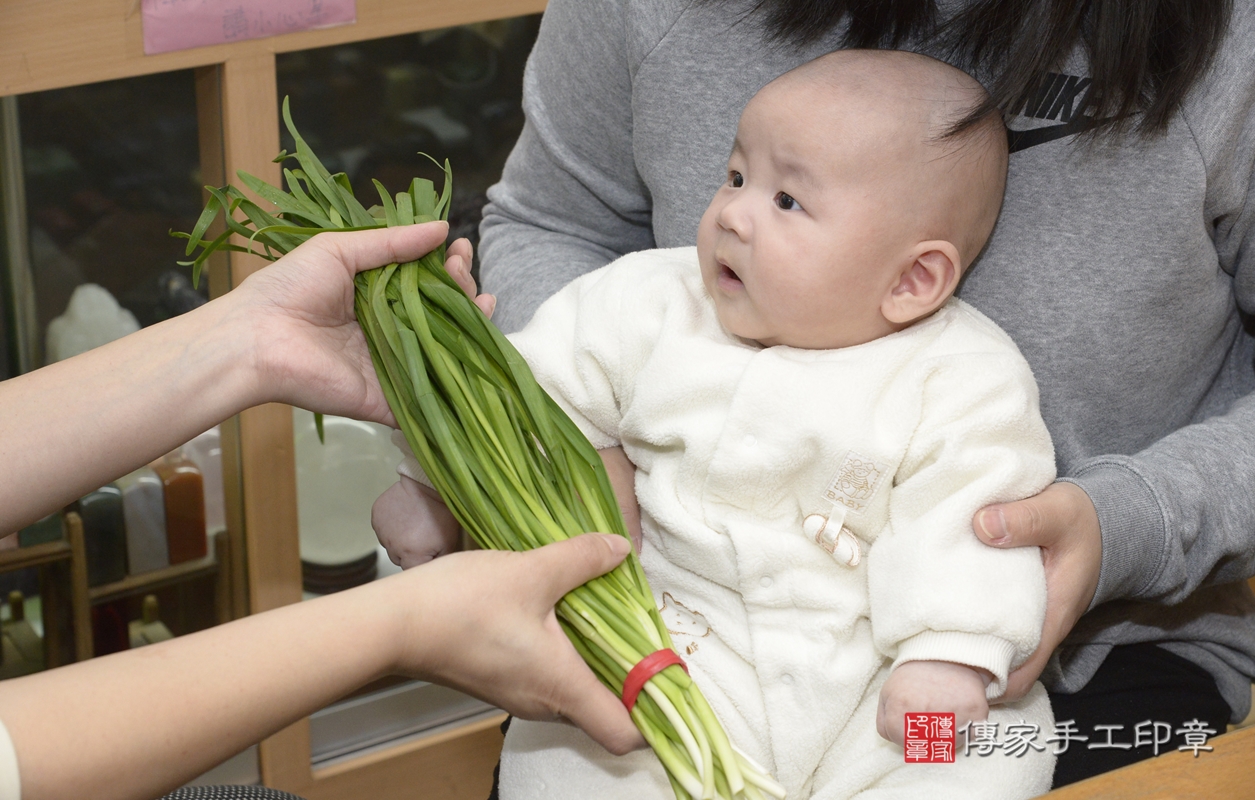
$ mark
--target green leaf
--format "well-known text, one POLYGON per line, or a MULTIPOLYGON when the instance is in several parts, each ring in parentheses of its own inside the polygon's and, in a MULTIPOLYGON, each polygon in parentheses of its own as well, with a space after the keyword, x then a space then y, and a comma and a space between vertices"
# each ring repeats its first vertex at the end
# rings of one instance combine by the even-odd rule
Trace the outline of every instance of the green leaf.
POLYGON ((223 206, 217 193, 211 193, 210 198, 194 226, 191 233, 187 235, 188 243, 184 254, 190 256, 197 245, 201 243, 203 237, 223 206))
POLYGON ((412 196, 407 192, 401 192, 396 195, 396 206, 398 219, 401 225, 410 225, 415 223, 413 204, 412 196))
POLYGON ((397 227, 400 223, 398 216, 398 211, 388 191, 379 180, 371 179, 381 199, 386 221, 389 227, 397 227))
POLYGON ((437 219, 435 206, 437 199, 433 183, 427 179, 415 178, 411 181, 410 193, 413 203, 414 214, 416 222, 429 221, 437 219))

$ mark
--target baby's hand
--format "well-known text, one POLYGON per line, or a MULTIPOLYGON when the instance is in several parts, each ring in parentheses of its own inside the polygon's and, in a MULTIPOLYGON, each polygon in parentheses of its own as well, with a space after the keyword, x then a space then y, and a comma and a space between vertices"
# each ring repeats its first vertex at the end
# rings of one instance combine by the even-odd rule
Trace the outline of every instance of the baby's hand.
POLYGON ((985 720, 988 716, 989 706, 986 697, 986 688, 993 678, 987 671, 956 663, 939 661, 910 661, 902 664, 895 669, 881 689, 877 720, 877 731, 884 738, 900 746, 904 743, 904 714, 919 712, 951 712, 955 714, 956 731, 961 730, 968 722, 985 720))
POLYGON ((372 508, 371 522, 377 536, 393 563, 405 569, 419 565, 458 549, 460 526, 452 514, 435 492, 407 477, 400 476, 399 481, 378 497, 372 508))

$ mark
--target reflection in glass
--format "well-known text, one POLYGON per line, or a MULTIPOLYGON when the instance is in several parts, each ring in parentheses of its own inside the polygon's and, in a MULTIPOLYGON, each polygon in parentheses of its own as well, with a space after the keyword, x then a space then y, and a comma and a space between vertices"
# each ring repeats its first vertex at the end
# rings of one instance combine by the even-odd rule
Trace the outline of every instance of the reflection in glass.
MULTIPOLYGON (((184 248, 168 231, 191 229, 202 205, 194 73, 182 71, 29 94, 0 101, 0 187, 3 191, 5 374, 14 374, 80 353, 205 303, 206 293, 190 288, 190 270, 176 266, 184 248)), ((0 541, 0 597, 14 596, 0 614, 4 622, 1 658, 16 653, 0 677, 18 674, 28 666, 50 667, 203 629, 236 616, 229 584, 231 551, 224 529, 220 447, 216 428, 180 451, 88 494, 67 508, 0 541), (39 640, 39 661, 23 656, 35 640, 39 640)))
MULTIPOLYGON (((505 160, 522 128, 521 91, 523 65, 535 39, 540 17, 536 15, 277 55, 278 97, 289 96, 295 124, 331 172, 347 172, 357 197, 370 207, 379 198, 371 180, 378 179, 392 194, 407 189, 414 176, 442 183, 441 172, 422 152, 453 165, 454 192, 450 214, 451 238, 467 237, 476 244, 486 189, 499 179, 505 160)), ((293 144, 284 131, 283 145, 291 151, 293 144)))
MULTIPOLYGON (((142 327, 188 310, 188 270, 174 263, 182 258, 182 242, 169 236, 169 230, 190 230, 202 205, 194 79, 192 71, 180 71, 23 95, 19 102, 31 269, 34 281, 40 350, 45 345, 49 323, 66 312, 76 288, 88 283, 100 287, 142 327)), ((98 313, 80 321, 79 329, 109 313, 102 300, 98 313)), ((196 303, 206 297, 203 286, 196 303)), ((50 353, 37 364, 53 360, 50 353)))
POLYGON ((371 525, 371 507, 375 498, 397 480, 396 468, 400 461, 400 454, 390 441, 390 429, 377 424, 330 416, 324 418, 325 442, 319 442, 312 412, 294 408, 294 430, 297 470, 300 543, 304 589, 308 593, 325 594, 369 582, 377 577, 380 548, 371 525))

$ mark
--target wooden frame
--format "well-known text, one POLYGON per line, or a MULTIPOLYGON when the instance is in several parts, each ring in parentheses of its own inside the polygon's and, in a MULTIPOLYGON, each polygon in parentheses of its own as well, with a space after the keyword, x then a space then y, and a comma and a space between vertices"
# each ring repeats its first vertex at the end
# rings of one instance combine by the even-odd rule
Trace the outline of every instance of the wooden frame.
POLYGON ((74 634, 73 648, 74 660, 81 661, 92 657, 93 644, 92 639, 89 587, 87 573, 87 561, 82 521, 76 512, 67 512, 64 522, 64 539, 0 552, 0 573, 29 568, 41 568, 40 585, 45 602, 43 607, 45 623, 44 635, 46 667, 50 668, 61 665, 60 652, 62 648, 57 617, 63 595, 68 594, 70 615, 74 634), (55 602, 49 603, 46 593, 51 587, 45 580, 42 568, 65 561, 68 566, 68 586, 54 590, 55 602))
MULTIPOLYGON (((0 14, 0 95, 9 95, 182 69, 195 68, 204 179, 219 183, 240 168, 277 183, 278 169, 271 161, 279 146, 274 54, 542 11, 545 0, 357 0, 357 22, 352 25, 153 56, 143 56, 140 0, 9 0, 0 14)), ((222 426, 224 482, 227 495, 229 547, 247 559, 236 558, 230 581, 234 614, 271 609, 301 599, 294 451, 290 407, 270 405, 248 410, 222 426)), ((258 752, 264 783, 315 800, 368 797, 380 800, 420 795, 431 800, 482 800, 501 742, 497 717, 314 771, 310 769, 308 720, 302 721, 263 742, 258 752)), ((1050 793, 1061 800, 1086 798, 1239 797, 1255 792, 1255 729, 1245 729, 1212 740, 1216 751, 1195 759, 1184 753, 1171 754, 1050 793)), ((217 259, 210 267, 211 293, 221 295, 262 264, 256 258, 237 255, 217 259)))
MULTIPOLYGON (((280 148, 275 71, 275 54, 540 12, 544 0, 357 0, 357 22, 351 25, 152 56, 143 55, 140 0, 12 0, 0 14, 0 95, 10 95, 183 69, 195 69, 202 174, 206 182, 222 184, 240 168, 278 184, 279 168, 271 161, 280 148)), ((228 576, 234 615, 267 610, 302 599, 292 418, 290 407, 274 404, 247 410, 221 427, 229 548, 245 557, 233 559, 235 574, 228 576)), ((412 797, 417 791, 430 800, 482 800, 486 795, 501 741, 498 717, 406 743, 316 771, 311 770, 308 720, 302 721, 260 743, 260 768, 264 784, 314 800, 412 797)), ((210 263, 210 294, 221 295, 265 263, 254 257, 232 253, 210 263)))

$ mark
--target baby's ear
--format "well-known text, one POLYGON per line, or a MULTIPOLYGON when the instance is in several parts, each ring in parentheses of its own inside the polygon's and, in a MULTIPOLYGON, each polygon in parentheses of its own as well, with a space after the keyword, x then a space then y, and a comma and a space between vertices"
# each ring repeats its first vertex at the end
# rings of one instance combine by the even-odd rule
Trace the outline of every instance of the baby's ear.
POLYGON ((952 243, 942 240, 932 240, 919 243, 909 254, 904 267, 882 302, 881 311, 886 320, 897 325, 908 324, 926 316, 939 308, 955 292, 961 273, 961 263, 957 249, 952 243))

